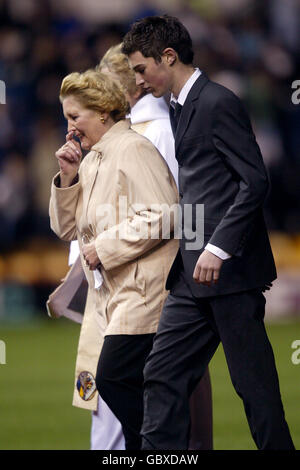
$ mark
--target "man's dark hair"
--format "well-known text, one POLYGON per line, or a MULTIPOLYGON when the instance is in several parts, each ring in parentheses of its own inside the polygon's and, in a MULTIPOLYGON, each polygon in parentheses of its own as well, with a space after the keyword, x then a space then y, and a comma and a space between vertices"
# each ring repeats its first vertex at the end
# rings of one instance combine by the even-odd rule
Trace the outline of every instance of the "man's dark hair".
POLYGON ((153 57, 156 62, 161 62, 161 57, 164 50, 168 47, 173 48, 177 53, 180 61, 187 65, 192 64, 194 53, 192 47, 192 40, 187 30, 184 26, 177 18, 166 15, 161 16, 151 16, 143 18, 137 21, 131 26, 131 30, 124 36, 122 51, 124 54, 129 55, 137 51, 141 52, 144 57, 153 57))

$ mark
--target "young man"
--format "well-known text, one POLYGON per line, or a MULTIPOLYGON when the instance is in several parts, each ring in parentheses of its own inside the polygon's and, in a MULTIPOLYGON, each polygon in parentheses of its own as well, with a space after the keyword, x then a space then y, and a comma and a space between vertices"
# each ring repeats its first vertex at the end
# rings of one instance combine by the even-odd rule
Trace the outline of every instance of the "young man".
POLYGON ((239 99, 227 89, 210 81, 204 73, 193 67, 193 54, 191 38, 183 25, 175 18, 166 15, 162 17, 149 17, 135 22, 123 40, 123 52, 128 55, 136 76, 136 83, 157 97, 171 91, 170 115, 175 139, 176 158, 179 164, 179 182, 180 202, 183 216, 180 249, 169 274, 167 285, 170 293, 164 307, 154 345, 145 367, 145 405, 142 432, 144 449, 187 449, 189 425, 188 399, 221 341, 224 349, 233 385, 243 401, 252 436, 259 449, 294 449, 284 415, 274 357, 263 323, 265 300, 262 292, 276 277, 276 271, 262 211, 262 205, 268 190, 268 179, 261 155, 247 115, 239 99))

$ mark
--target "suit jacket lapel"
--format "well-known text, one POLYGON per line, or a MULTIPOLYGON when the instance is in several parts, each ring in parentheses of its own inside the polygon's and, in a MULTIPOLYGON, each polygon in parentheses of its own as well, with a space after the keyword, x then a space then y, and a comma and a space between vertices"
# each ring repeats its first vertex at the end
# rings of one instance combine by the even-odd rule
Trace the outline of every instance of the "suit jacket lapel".
POLYGON ((206 75, 203 71, 200 76, 196 81, 189 92, 185 102, 183 106, 178 124, 177 130, 175 138, 175 151, 177 152, 182 139, 187 129, 196 107, 196 101, 198 100, 200 92, 202 91, 203 87, 207 84, 208 80, 206 75))

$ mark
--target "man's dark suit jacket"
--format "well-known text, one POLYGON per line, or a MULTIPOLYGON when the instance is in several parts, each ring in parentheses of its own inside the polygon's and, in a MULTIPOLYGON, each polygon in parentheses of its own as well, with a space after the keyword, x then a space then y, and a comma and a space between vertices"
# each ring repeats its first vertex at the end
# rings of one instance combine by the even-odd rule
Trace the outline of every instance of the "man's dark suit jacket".
POLYGON ((204 243, 202 249, 186 250, 186 244, 193 240, 186 240, 184 231, 180 243, 180 249, 169 274, 166 287, 170 289, 183 263, 185 278, 195 297, 212 296, 233 293, 269 285, 276 277, 276 270, 263 215, 262 207, 269 188, 269 181, 260 151, 253 133, 249 118, 239 99, 229 89, 210 81, 203 72, 191 89, 183 106, 175 137, 176 156, 179 166, 179 189, 181 210, 184 215, 183 204, 190 204, 193 208, 193 216, 191 220, 185 219, 182 224, 190 225, 192 230, 196 229, 195 214, 197 204, 204 204, 204 243), (208 241, 233 256, 223 262, 218 283, 211 287, 196 284, 192 277, 197 260, 208 241))

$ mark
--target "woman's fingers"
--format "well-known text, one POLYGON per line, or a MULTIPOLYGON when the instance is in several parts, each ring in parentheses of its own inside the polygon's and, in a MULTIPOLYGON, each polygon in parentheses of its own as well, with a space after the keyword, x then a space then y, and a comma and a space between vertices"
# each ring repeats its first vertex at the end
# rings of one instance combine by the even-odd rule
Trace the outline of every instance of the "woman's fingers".
POLYGON ((96 270, 100 263, 94 243, 92 243, 94 242, 83 245, 82 250, 83 256, 87 265, 88 266, 90 270, 96 270))
POLYGON ((77 157, 71 152, 67 150, 64 150, 61 154, 57 156, 58 159, 62 159, 69 162, 70 163, 74 163, 74 162, 77 157))
POLYGON ((78 162, 80 158, 77 152, 76 152, 71 148, 67 148, 66 150, 66 154, 70 157, 72 162, 74 162, 78 163, 78 162))
POLYGON ((70 146, 75 152, 78 156, 81 156, 81 152, 77 147, 75 144, 76 143, 70 142, 70 146))
POLYGON ((70 141, 69 141, 65 144, 63 145, 67 148, 72 148, 79 156, 81 153, 81 151, 80 146, 76 141, 72 140, 70 141))
POLYGON ((73 132, 69 132, 66 137, 66 142, 55 154, 59 164, 61 175, 61 183, 63 187, 69 186, 76 175, 77 174, 81 159, 81 155, 82 157, 80 146, 73 139, 72 141, 73 132))
POLYGON ((69 145, 67 147, 66 143, 63 147, 56 152, 56 157, 59 158, 67 158, 70 162, 74 163, 79 163, 81 157, 76 148, 75 150, 74 147, 69 145))
POLYGON ((69 131, 66 135, 66 142, 70 141, 73 137, 75 133, 73 130, 71 131, 69 131))
POLYGON ((73 139, 74 135, 75 135, 74 131, 69 131, 66 136, 66 144, 71 144, 76 152, 81 156, 82 154, 81 148, 79 143, 73 139))

